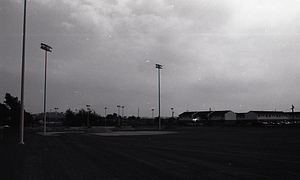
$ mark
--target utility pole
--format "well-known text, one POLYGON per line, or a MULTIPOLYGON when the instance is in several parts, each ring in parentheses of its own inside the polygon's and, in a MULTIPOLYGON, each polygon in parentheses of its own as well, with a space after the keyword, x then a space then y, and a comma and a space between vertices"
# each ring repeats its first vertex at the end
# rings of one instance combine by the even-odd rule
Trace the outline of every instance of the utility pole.
POLYGON ((160 100, 160 88, 161 90, 160 85, 160 70, 161 70, 163 66, 159 64, 156 64, 156 68, 158 69, 158 106, 159 112, 158 119, 159 123, 158 121, 159 125, 159 130, 161 130, 161 121, 160 116, 161 116, 160 112, 161 108, 160 110, 160 103, 161 105, 160 100))
POLYGON ((122 123, 121 123, 123 126, 124 120, 123 122, 124 118, 124 106, 120 107, 122 108, 122 123))
POLYGON ((294 107, 293 104, 291 110, 292 108, 292 113, 293 123, 294 121, 294 107))
POLYGON ((21 100, 20 117, 20 140, 19 144, 24 144, 24 88, 25 70, 25 41, 26 19, 26 4, 27 0, 25 0, 24 3, 24 7, 23 24, 23 32, 22 37, 23 35, 22 42, 22 70, 21 75, 22 73, 21 80, 21 100))
POLYGON ((57 111, 58 109, 60 109, 55 107, 56 119, 56 124, 58 122, 57 111))
POLYGON ((44 134, 46 134, 46 90, 47 90, 46 86, 47 82, 46 83, 47 77, 46 79, 47 75, 47 52, 52 52, 52 47, 49 46, 49 45, 42 43, 41 44, 40 48, 45 51, 45 73, 44 88, 44 134))
POLYGON ((90 105, 86 105, 87 109, 87 128, 89 128, 89 117, 90 109, 90 105))
POLYGON ((105 107, 105 127, 106 125, 106 111, 107 107, 105 107))
POLYGON ((119 113, 120 109, 118 109, 122 106, 118 105, 117 104, 118 115, 117 119, 118 117, 118 126, 120 126, 120 116, 119 118, 120 111, 119 113))
POLYGON ((150 109, 152 110, 152 117, 154 120, 154 108, 150 109))
POLYGON ((172 114, 171 125, 173 125, 173 120, 174 122, 173 118, 174 120, 174 108, 171 108, 172 114))

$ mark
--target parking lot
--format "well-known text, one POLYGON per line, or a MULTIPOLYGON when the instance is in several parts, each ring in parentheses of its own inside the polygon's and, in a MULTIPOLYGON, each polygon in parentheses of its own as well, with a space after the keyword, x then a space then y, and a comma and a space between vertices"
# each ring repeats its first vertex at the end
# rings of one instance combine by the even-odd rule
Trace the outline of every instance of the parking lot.
POLYGON ((204 128, 200 127, 169 129, 166 134, 147 134, 137 131, 131 135, 123 135, 111 136, 88 133, 62 133, 45 136, 33 133, 25 133, 25 145, 17 145, 18 137, 14 137, 0 144, 0 179, 231 179, 298 179, 300 164, 300 128, 296 127, 210 127, 204 128))

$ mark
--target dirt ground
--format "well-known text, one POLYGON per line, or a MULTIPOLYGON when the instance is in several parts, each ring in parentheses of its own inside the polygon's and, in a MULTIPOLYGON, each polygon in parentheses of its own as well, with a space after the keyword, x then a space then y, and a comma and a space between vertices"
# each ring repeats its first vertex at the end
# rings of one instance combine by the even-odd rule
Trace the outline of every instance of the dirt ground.
POLYGON ((148 135, 144 133, 122 136, 101 136, 91 133, 66 133, 52 134, 47 136, 26 132, 25 137, 25 145, 18 145, 18 136, 8 139, 0 144, 0 179, 22 179, 26 180, 55 179, 231 179, 296 179, 300 178, 300 128, 290 127, 226 127, 220 128, 214 127, 196 128, 178 128, 170 130, 172 133, 159 135, 154 133, 148 135))

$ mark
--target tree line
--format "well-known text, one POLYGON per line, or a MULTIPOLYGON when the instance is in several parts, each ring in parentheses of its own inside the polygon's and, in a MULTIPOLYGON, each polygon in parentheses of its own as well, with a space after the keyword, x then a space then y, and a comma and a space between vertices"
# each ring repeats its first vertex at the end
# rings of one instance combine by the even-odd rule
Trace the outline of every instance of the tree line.
MULTIPOLYGON (((8 125, 13 131, 14 135, 15 134, 19 131, 20 123, 20 119, 21 103, 18 99, 18 98, 13 96, 9 93, 6 93, 5 96, 5 101, 2 103, 0 103, 0 126, 8 125)), ((34 119, 33 119, 32 115, 24 110, 24 125, 27 126, 33 123, 34 119)))
POLYGON ((122 117, 117 115, 116 113, 110 114, 109 114, 105 117, 102 116, 98 114, 93 111, 92 112, 84 110, 84 109, 79 110, 77 113, 73 112, 71 109, 67 109, 65 115, 65 121, 63 122, 63 126, 85 126, 88 124, 91 126, 102 126, 106 125, 109 126, 113 126, 118 125, 118 118, 122 119, 122 117))
MULTIPOLYGON (((63 126, 71 127, 72 126, 101 126, 108 125, 106 126, 130 125, 136 125, 140 123, 141 119, 138 117, 130 116, 125 119, 115 113, 109 114, 105 117, 98 114, 93 111, 87 111, 84 109, 74 112, 68 108, 64 114, 64 118, 60 119, 63 126)), ((4 102, 0 104, 0 126, 8 125, 11 130, 14 134, 18 133, 20 128, 20 117, 21 103, 18 98, 13 96, 9 93, 6 93, 4 102)), ((32 114, 29 113, 24 110, 24 126, 33 126, 40 125, 39 122, 40 119, 35 119, 32 114)), ((149 124, 157 124, 158 120, 157 118, 149 124)), ((166 123, 169 124, 171 123, 166 123)))

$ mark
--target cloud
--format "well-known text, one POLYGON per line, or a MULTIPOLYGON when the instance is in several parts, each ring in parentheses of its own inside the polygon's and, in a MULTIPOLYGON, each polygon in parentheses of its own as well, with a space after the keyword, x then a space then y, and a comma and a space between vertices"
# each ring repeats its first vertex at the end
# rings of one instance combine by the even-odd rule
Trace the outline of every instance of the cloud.
MULTIPOLYGON (((40 42, 45 42, 53 47, 53 52, 48 55, 49 108, 60 104, 62 112, 66 107, 77 109, 91 103, 97 112, 108 106, 113 110, 117 104, 125 105, 127 113, 134 114, 139 106, 141 114, 151 114, 150 108, 157 106, 157 71, 154 64, 159 63, 163 65, 162 76, 162 105, 164 114, 170 114, 170 106, 179 111, 195 109, 228 109, 243 111, 275 107, 279 109, 295 101, 285 94, 296 94, 299 64, 296 59, 299 55, 299 8, 296 1, 233 1, 201 0, 173 1, 166 0, 142 1, 128 0, 62 0, 64 1, 48 0, 44 1, 28 1, 26 61, 26 81, 27 93, 26 106, 30 107, 29 111, 41 111, 42 100, 31 101, 35 95, 40 96, 43 91, 44 59, 44 52, 39 49, 40 42)), ((1 19, 1 42, 1 52, 1 73, 14 78, 10 83, 1 84, 2 94, 13 89, 18 89, 20 72, 22 16, 22 1, 1 2, 1 12, 1 19)))
POLYGON ((76 26, 72 24, 67 22, 63 22, 61 23, 63 27, 64 27, 68 30, 70 30, 76 26))
POLYGON ((232 6, 235 6, 232 9, 233 16, 231 22, 228 27, 230 27, 229 31, 230 33, 247 34, 283 34, 295 34, 295 21, 297 16, 299 16, 299 7, 294 5, 299 1, 274 1, 266 0, 260 1, 254 0, 248 2, 236 1, 232 1, 232 6))

